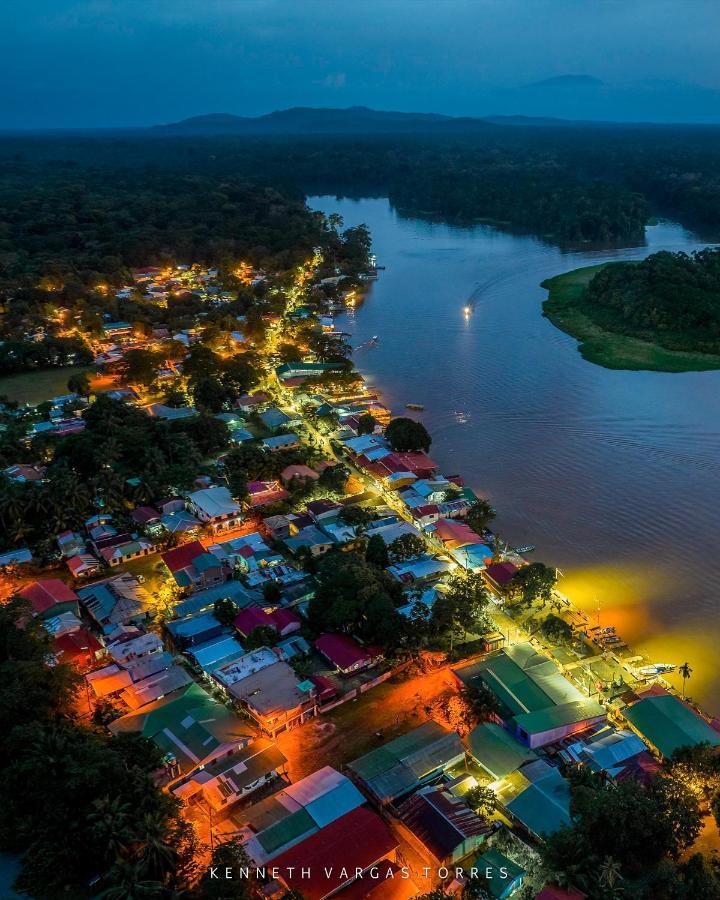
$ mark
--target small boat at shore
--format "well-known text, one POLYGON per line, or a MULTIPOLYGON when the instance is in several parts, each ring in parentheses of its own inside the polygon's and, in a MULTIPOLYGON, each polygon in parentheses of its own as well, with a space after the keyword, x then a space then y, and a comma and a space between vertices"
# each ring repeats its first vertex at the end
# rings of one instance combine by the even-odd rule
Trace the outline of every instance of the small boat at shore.
POLYGON ((520 554, 529 553, 535 551, 535 545, 527 545, 517 548, 513 548, 513 552, 520 554))
POLYGON ((644 677, 651 677, 665 673, 673 672, 677 668, 675 664, 655 663, 649 665, 643 666, 637 669, 638 674, 644 677))
POLYGON ((424 409, 424 405, 415 403, 406 403, 406 408, 412 410, 419 411, 423 411, 424 409))

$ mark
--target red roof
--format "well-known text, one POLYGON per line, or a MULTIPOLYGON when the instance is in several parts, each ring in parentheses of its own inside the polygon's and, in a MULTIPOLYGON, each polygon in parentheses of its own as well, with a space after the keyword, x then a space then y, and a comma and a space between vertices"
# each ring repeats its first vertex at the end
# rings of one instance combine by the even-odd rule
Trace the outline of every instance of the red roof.
POLYGON ((580 891, 575 889, 564 889, 554 885, 546 885, 535 898, 535 900, 584 900, 587 895, 580 891))
POLYGON ((315 642, 315 646, 326 658, 340 669, 345 670, 360 664, 369 664, 372 658, 370 648, 361 647, 352 637, 342 634, 323 634, 315 642))
POLYGON ((161 555, 164 563, 173 574, 192 565, 193 560, 206 552, 205 548, 200 541, 195 540, 181 545, 177 547, 167 551, 161 555))
POLYGON ((251 606, 241 611, 235 619, 234 624, 235 628, 245 637, 249 635, 255 628, 262 627, 275 627, 271 617, 261 607, 251 606))
POLYGON ((288 609, 282 608, 277 608, 269 615, 280 634, 282 634, 288 631, 297 630, 301 623, 299 618, 295 613, 288 609))
POLYGON ((317 697, 319 701, 323 702, 337 696, 338 690, 330 679, 322 675, 312 674, 308 676, 308 680, 312 682, 317 689, 317 697))
POLYGON ((34 611, 39 614, 48 610, 58 604, 69 602, 77 603, 79 598, 75 592, 58 579, 47 579, 31 583, 19 591, 19 595, 29 601, 34 611))
POLYGON ((55 638, 54 643, 55 654, 60 661, 79 657, 88 656, 102 650, 102 646, 95 636, 85 629, 81 628, 73 632, 66 633, 55 638))
POLYGON ((494 581, 498 586, 505 586, 511 581, 518 569, 513 563, 507 562, 495 563, 487 566, 486 575, 494 581))
POLYGON ((483 543, 483 539, 478 535, 465 523, 447 519, 441 519, 436 523, 434 534, 444 542, 455 546, 455 547, 467 544, 472 544, 483 543))
POLYGON ((290 888, 299 891, 306 900, 321 900, 353 879, 356 870, 364 871, 393 852, 398 844, 386 823, 375 813, 366 807, 358 807, 333 822, 278 856, 272 862, 273 869, 277 868, 282 881, 290 888), (302 871, 309 872, 310 877, 302 878, 302 871))

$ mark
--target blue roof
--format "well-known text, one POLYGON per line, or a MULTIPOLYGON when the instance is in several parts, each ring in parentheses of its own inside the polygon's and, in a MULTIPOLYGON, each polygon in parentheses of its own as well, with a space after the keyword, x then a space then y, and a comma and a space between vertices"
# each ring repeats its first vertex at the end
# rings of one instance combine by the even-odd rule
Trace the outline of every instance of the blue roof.
POLYGON ((365 803, 365 798, 350 780, 339 783, 335 788, 306 804, 305 809, 320 828, 334 821, 349 812, 365 803))

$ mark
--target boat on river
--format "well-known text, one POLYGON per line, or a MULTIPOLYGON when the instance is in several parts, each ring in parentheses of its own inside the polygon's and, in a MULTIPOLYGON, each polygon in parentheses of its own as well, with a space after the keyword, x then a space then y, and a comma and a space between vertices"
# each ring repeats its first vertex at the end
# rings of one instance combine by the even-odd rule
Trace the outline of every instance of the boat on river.
POLYGON ((665 673, 673 672, 677 668, 675 664, 657 663, 647 665, 637 669, 638 675, 645 677, 651 677, 665 673))
POLYGON ((424 405, 415 403, 406 403, 406 408, 412 410, 419 411, 423 411, 424 409, 424 405))

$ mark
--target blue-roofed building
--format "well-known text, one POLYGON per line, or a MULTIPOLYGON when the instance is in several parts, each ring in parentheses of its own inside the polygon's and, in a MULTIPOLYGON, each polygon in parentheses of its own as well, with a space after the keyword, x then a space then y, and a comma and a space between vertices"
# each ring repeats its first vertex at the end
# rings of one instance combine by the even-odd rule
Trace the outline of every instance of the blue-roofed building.
POLYGON ((212 610, 208 610, 187 617, 166 622, 165 627, 176 645, 181 649, 202 644, 222 634, 225 629, 215 616, 212 610))
POLYGON ((285 427, 293 421, 291 417, 276 407, 272 407, 259 414, 259 417, 262 422, 269 430, 274 431, 281 427, 285 427))
POLYGON ((300 445, 300 438, 295 434, 282 434, 267 438, 262 441, 263 446, 272 452, 282 450, 297 449, 300 445))

